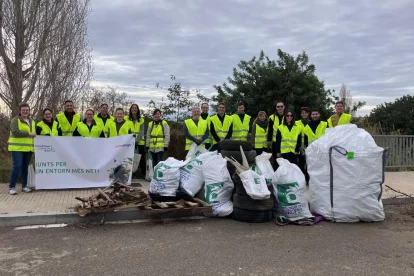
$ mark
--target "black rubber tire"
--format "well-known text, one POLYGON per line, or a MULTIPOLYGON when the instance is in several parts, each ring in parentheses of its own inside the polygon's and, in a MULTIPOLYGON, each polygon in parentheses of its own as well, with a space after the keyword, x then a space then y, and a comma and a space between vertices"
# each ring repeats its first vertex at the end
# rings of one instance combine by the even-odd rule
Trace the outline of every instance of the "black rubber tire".
POLYGON ((235 188, 235 193, 236 193, 243 196, 247 196, 247 194, 245 190, 241 180, 238 174, 236 173, 235 172, 232 176, 232 180, 234 184, 235 188))
POLYGON ((242 146, 244 152, 245 151, 252 151, 253 149, 253 147, 252 142, 246 141, 238 141, 227 139, 225 139, 220 142, 220 148, 221 150, 230 151, 239 151, 240 153, 240 146, 242 146))
POLYGON ((268 199, 262 200, 256 200, 252 199, 249 195, 244 196, 236 193, 233 197, 233 206, 240 209, 251 211, 261 211, 272 210, 274 203, 272 196, 268 199))
MULTIPOLYGON (((238 162, 241 164, 242 164, 243 160, 242 161, 242 156, 240 151, 234 151, 222 150, 221 153, 223 157, 232 157, 238 162)), ((254 164, 255 162, 256 152, 254 151, 246 151, 244 152, 248 163, 250 164, 254 164)))
POLYGON ((233 219, 237 221, 243 222, 256 223, 268 222, 268 221, 272 220, 273 216, 272 210, 262 211, 251 211, 240 209, 236 207, 233 207, 232 218, 233 219))

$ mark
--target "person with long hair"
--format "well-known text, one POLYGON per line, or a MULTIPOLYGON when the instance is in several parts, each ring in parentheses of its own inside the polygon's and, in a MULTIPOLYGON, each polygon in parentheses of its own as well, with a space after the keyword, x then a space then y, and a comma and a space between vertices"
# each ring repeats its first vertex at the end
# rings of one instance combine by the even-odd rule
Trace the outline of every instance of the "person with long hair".
POLYGON ((292 111, 288 111, 285 115, 283 122, 283 124, 279 126, 276 136, 276 154, 277 158, 281 157, 288 160, 292 163, 298 165, 298 155, 300 150, 301 144, 301 136, 302 130, 301 126, 297 125, 295 122, 294 114, 292 111))
POLYGON ((145 129, 144 118, 141 117, 139 106, 137 104, 133 104, 130 106, 129 113, 124 118, 125 120, 131 123, 131 129, 133 134, 135 134, 136 138, 136 147, 138 147, 139 154, 143 154, 145 150, 145 129))
POLYGON ((11 153, 13 163, 13 167, 10 179, 9 188, 9 195, 16 195, 17 193, 15 188, 18 177, 21 176, 22 186, 22 191, 27 193, 32 191, 27 186, 28 172, 28 168, 34 149, 34 137, 36 137, 36 123, 30 116, 30 106, 24 103, 19 105, 19 115, 13 118, 10 125, 10 136, 8 142, 8 149, 11 153))
POLYGON ((168 148, 170 140, 170 129, 168 124, 165 120, 161 119, 161 112, 158 108, 153 111, 153 120, 148 125, 146 140, 146 150, 152 154, 153 164, 155 167, 163 158, 164 152, 168 151, 168 148))
POLYGON ((85 112, 85 119, 81 122, 77 123, 77 125, 73 133, 73 136, 78 136, 94 138, 105 138, 104 130, 103 127, 94 120, 94 111, 91 109, 87 109, 85 112))
POLYGON ((265 111, 260 111, 257 117, 253 123, 252 128, 253 143, 255 151, 256 151, 256 155, 262 154, 265 150, 267 153, 268 149, 268 144, 270 144, 271 143, 267 141, 268 127, 269 121, 267 115, 265 111))
POLYGON ((51 109, 47 108, 45 108, 42 113, 43 113, 43 120, 38 123, 37 122, 36 130, 36 134, 38 135, 51 136, 62 136, 62 131, 57 121, 53 119, 53 114, 51 109))
POLYGON ((132 125, 130 121, 125 120, 125 114, 123 108, 117 108, 115 112, 115 119, 111 123, 109 126, 109 137, 113 137, 125 135, 132 134, 132 125))

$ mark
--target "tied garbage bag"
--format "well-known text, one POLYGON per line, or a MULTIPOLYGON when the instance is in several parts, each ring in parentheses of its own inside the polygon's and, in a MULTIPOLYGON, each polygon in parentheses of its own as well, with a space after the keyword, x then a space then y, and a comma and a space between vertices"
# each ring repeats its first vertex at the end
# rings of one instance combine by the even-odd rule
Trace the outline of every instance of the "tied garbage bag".
POLYGON ((197 158, 192 160, 184 166, 185 167, 180 168, 180 182, 182 187, 190 196, 194 197, 197 193, 202 187, 204 183, 204 178, 202 170, 203 168, 203 164, 210 158, 218 154, 215 152, 205 152, 207 153, 200 154, 197 158))
POLYGON ((309 186, 309 199, 311 212, 324 216, 326 219, 338 222, 381 221, 385 218, 381 196, 385 173, 384 173, 387 155, 388 151, 376 145, 375 141, 369 133, 353 124, 347 124, 327 129, 326 134, 312 142, 306 150, 306 161, 310 177, 309 186))
POLYGON ((200 155, 204 153, 207 153, 208 151, 204 146, 198 145, 195 143, 193 143, 190 148, 186 156, 186 160, 189 159, 194 159, 200 155))
POLYGON ((177 189, 179 188, 180 174, 180 168, 186 165, 189 161, 180 161, 171 157, 166 160, 160 162, 155 166, 152 180, 150 184, 149 191, 152 194, 160 196, 176 196, 177 189))
POLYGON ((153 173, 154 175, 153 165, 153 161, 151 152, 147 152, 146 172, 145 179, 147 181, 152 181, 153 173))
POLYGON ((310 212, 306 196, 306 185, 305 176, 297 165, 291 163, 287 160, 279 157, 277 160, 279 167, 273 175, 273 185, 277 202, 276 211, 278 216, 281 215, 292 221, 314 218, 310 212))
POLYGON ((256 161, 256 165, 259 170, 260 174, 264 176, 266 180, 266 184, 271 185, 274 172, 273 168, 269 160, 272 155, 273 154, 264 152, 260 155, 256 156, 255 161, 256 161))
POLYGON ((234 186, 229 173, 227 169, 227 161, 220 155, 216 154, 207 160, 205 164, 203 164, 203 173, 205 184, 205 196, 206 202, 212 205, 213 213, 214 216, 226 216, 231 214, 233 210, 233 206, 231 203, 231 198, 234 186))
POLYGON ((256 169, 253 165, 253 168, 248 170, 241 173, 240 174, 240 178, 242 182, 247 194, 253 199, 258 200, 262 200, 270 198, 270 194, 271 194, 267 187, 266 180, 264 176, 259 174, 257 171, 254 170, 256 169))

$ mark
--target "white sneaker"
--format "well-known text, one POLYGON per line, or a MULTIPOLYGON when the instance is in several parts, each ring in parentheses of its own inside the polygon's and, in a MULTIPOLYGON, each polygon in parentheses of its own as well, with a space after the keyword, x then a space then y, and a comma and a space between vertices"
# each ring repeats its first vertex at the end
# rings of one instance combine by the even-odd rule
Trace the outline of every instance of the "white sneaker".
POLYGON ((32 190, 30 188, 26 187, 22 189, 23 192, 28 193, 32 192, 32 190))
POLYGON ((16 195, 17 193, 15 189, 10 189, 9 192, 10 195, 16 195))

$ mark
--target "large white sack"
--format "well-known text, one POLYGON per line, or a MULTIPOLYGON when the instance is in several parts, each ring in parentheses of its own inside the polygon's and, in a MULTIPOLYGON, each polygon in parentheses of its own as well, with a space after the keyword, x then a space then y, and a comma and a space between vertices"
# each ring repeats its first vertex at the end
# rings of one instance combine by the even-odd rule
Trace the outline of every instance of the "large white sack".
POLYGON ((224 216, 229 215, 232 211, 232 207, 230 203, 233 190, 234 186, 227 168, 227 162, 221 155, 217 154, 207 160, 205 164, 203 164, 203 173, 205 184, 205 196, 206 202, 212 205, 213 215, 218 216, 224 216), (220 208, 223 208, 227 211, 225 212, 220 208))
POLYGON ((239 175, 247 194, 253 199, 258 200, 262 200, 270 198, 270 191, 269 191, 267 186, 265 177, 250 169, 248 170, 243 172, 239 175))
POLYGON ((154 172, 152 180, 150 184, 149 191, 150 193, 155 194, 161 196, 176 196, 176 192, 179 186, 180 176, 180 168, 186 165, 190 160, 184 161, 177 160, 171 157, 166 160, 159 162, 154 168, 154 172))
POLYGON ((194 197, 197 192, 201 189, 204 183, 204 178, 202 170, 203 168, 203 164, 210 158, 218 154, 216 152, 206 152, 201 154, 196 158, 188 162, 184 167, 180 168, 180 182, 182 187, 190 196, 194 197))
POLYGON ((195 143, 193 143, 190 148, 186 156, 186 160, 189 159, 193 159, 204 153, 207 153, 208 151, 204 146, 198 145, 195 143))
POLYGON ((369 133, 353 124, 348 124, 335 127, 327 131, 325 135, 314 141, 306 150, 306 158, 308 173, 310 177, 309 185, 310 207, 312 212, 322 215, 327 219, 339 222, 378 221, 384 220, 385 216, 381 199, 382 189, 381 185, 384 181, 384 149, 377 146, 373 138, 369 133))
POLYGON ((264 152, 260 155, 256 156, 255 161, 256 161, 256 165, 258 168, 260 173, 265 177, 267 184, 271 184, 274 171, 272 166, 269 160, 272 155, 271 153, 264 152))
POLYGON ((277 202, 276 208, 279 215, 282 215, 292 221, 303 219, 313 218, 312 214, 310 213, 308 203, 306 197, 306 183, 305 176, 297 165, 289 162, 287 159, 279 158, 276 160, 280 166, 273 175, 273 185, 277 202))

